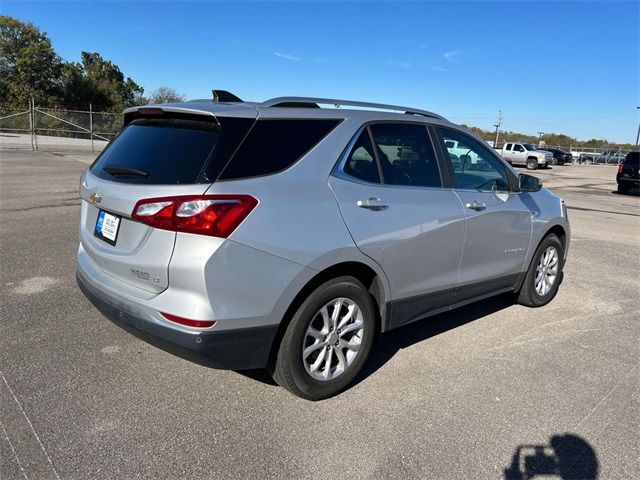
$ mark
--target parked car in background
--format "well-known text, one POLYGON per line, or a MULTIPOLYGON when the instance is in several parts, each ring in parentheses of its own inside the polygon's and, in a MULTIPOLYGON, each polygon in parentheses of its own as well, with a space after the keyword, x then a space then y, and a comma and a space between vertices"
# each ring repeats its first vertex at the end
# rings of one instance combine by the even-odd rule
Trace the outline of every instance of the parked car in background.
POLYGON ((608 164, 617 165, 621 163, 626 158, 627 151, 617 150, 618 151, 611 150, 603 152, 600 156, 598 156, 594 159, 593 163, 598 164, 608 164))
POLYGON ((551 152, 541 150, 529 143, 519 142, 507 142, 503 147, 499 154, 507 161, 514 166, 526 166, 527 169, 534 170, 538 168, 546 168, 551 163, 553 156, 551 152))
POLYGON ((282 97, 255 104, 218 90, 213 100, 133 107, 125 111, 123 128, 81 177, 80 244, 77 253, 77 280, 82 291, 105 316, 186 348, 207 354, 216 366, 233 369, 267 368, 277 383, 300 397, 316 400, 334 395, 349 386, 362 368, 378 334, 493 295, 514 291, 519 304, 540 308, 553 299, 559 287, 570 242, 570 228, 563 200, 544 187, 538 178, 513 171, 480 137, 434 113, 405 107, 320 98, 282 97))
POLYGON ((559 165, 563 165, 572 161, 572 154, 563 150, 552 148, 548 148, 540 148, 540 150, 552 152, 553 158, 550 164, 559 165))
POLYGON ((580 163, 607 164, 619 164, 625 158, 626 152, 616 149, 608 149, 600 153, 582 153, 580 157, 580 163))
POLYGON ((640 164, 640 150, 636 150, 628 153, 623 161, 619 164, 616 179, 618 187, 618 192, 624 194, 628 193, 631 189, 636 188, 636 195, 638 195, 638 189, 640 186, 640 178, 639 174, 640 164))

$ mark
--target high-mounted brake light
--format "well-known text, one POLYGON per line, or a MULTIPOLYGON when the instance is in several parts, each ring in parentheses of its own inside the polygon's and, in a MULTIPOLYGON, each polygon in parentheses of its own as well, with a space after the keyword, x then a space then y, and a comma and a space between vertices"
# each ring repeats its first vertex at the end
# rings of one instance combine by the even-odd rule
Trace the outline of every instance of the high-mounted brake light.
POLYGON ((145 108, 140 108, 138 109, 138 113, 142 115, 160 115, 164 114, 164 110, 162 108, 144 107, 145 108))
POLYGON ((156 228, 180 232, 208 235, 225 238, 231 234, 255 207, 258 202, 254 197, 247 195, 201 195, 197 196, 183 196, 152 198, 138 201, 131 214, 133 219, 156 228))
POLYGON ((166 313, 160 312, 163 317, 172 322, 191 327, 198 328, 208 328, 214 326, 216 322, 214 321, 210 321, 196 320, 186 319, 181 317, 166 313))

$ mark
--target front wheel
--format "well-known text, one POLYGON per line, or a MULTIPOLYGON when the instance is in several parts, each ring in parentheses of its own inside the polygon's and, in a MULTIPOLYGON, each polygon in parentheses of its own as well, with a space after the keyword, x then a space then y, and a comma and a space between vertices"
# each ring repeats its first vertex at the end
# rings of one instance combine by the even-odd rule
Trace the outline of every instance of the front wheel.
POLYGON ((534 170, 537 168, 538 164, 537 160, 533 158, 529 158, 531 159, 527 159, 526 164, 526 168, 530 170, 534 170))
POLYGON ((562 277, 564 250, 562 243, 558 237, 554 234, 549 234, 539 245, 533 257, 517 299, 518 303, 531 307, 540 307, 546 305, 553 299, 557 292, 562 277))
POLYGON ((367 290, 361 282, 352 277, 345 276, 328 281, 316 289, 298 308, 286 330, 279 347, 273 374, 274 380, 280 385, 299 397, 311 400, 318 400, 330 397, 340 392, 349 385, 361 369, 367 358, 373 343, 376 316, 374 304, 367 290))

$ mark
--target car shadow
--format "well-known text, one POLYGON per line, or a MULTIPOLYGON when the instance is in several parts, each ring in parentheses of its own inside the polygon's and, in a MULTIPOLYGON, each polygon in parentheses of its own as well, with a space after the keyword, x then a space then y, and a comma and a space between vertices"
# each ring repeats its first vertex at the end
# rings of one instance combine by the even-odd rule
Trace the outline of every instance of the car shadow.
POLYGON ((583 480, 594 480, 598 478, 599 464, 596 453, 591 445, 584 439, 574 434, 566 433, 562 435, 555 435, 550 438, 547 444, 521 445, 516 448, 509 466, 504 471, 504 479, 509 480, 526 480, 538 477, 583 480))
POLYGON ((459 327, 514 305, 514 296, 511 292, 500 295, 411 323, 383 334, 374 345, 368 359, 360 373, 356 377, 351 386, 354 386, 367 378, 382 367, 401 350, 423 341, 459 327))
POLYGON ((628 190, 627 193, 621 193, 616 190, 610 192, 615 195, 626 196, 640 196, 640 187, 636 187, 628 190))

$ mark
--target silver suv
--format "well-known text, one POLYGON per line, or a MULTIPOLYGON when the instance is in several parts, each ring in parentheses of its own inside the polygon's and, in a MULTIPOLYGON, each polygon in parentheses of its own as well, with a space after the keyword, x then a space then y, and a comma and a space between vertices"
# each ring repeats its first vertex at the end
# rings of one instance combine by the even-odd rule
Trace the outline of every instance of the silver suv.
POLYGON ((570 229, 563 201, 543 187, 537 178, 517 173, 480 138, 436 114, 411 108, 329 99, 286 97, 259 103, 244 102, 227 92, 214 91, 214 99, 127 109, 123 128, 81 178, 82 199, 77 279, 81 290, 107 317, 208 356, 222 368, 239 369, 268 368, 280 385, 304 399, 324 399, 345 389, 365 363, 377 334, 498 293, 515 292, 519 303, 535 308, 547 304, 557 293, 568 248, 570 229))

